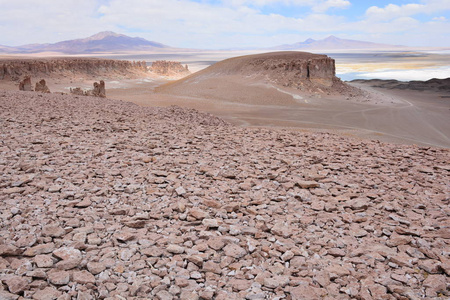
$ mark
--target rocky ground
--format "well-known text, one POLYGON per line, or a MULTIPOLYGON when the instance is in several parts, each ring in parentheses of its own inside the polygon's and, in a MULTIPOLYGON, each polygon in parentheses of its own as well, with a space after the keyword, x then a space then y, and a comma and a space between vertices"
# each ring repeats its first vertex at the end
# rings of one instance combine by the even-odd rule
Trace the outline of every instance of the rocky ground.
POLYGON ((449 216, 450 154, 446 149, 403 146, 353 139, 329 134, 233 127, 210 115, 174 107, 162 109, 145 108, 129 103, 105 99, 25 92, 0 92, 0 202, 0 299, 372 299, 446 299, 450 294, 450 220, 449 216))

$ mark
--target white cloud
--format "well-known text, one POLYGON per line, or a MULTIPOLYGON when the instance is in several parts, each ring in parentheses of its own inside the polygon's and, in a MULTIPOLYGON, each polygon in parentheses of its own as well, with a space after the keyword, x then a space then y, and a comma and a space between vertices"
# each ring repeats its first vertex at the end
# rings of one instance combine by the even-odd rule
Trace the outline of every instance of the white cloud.
POLYGON ((324 12, 331 8, 338 8, 342 9, 347 8, 351 5, 350 1, 342 0, 330 0, 323 2, 319 3, 311 8, 315 11, 320 12, 324 12))
POLYGON ((94 34, 100 31, 109 30, 133 36, 139 36, 176 47, 205 48, 260 47, 299 42, 309 37, 322 38, 332 34, 342 37, 357 36, 367 36, 366 40, 373 38, 375 42, 417 45, 427 45, 432 42, 442 45, 448 44, 446 37, 450 36, 448 17, 444 12, 450 8, 450 0, 424 0, 419 3, 400 5, 391 4, 384 7, 370 7, 363 16, 345 17, 335 12, 328 14, 327 10, 331 8, 352 8, 349 0, 227 0, 216 1, 208 0, 199 1, 187 0, 65 0, 42 0, 38 2, 31 0, 0 0, 0 44, 13 46, 28 43, 44 43, 84 37, 94 34), (414 16, 422 12, 430 13, 429 22, 420 21, 414 16), (300 10, 299 17, 290 17, 282 12, 300 10), (269 13, 273 9, 279 14, 269 13))
POLYGON ((442 16, 438 17, 434 17, 433 20, 436 21, 446 21, 447 20, 446 17, 442 16))
POLYGON ((222 0, 223 3, 227 5, 237 6, 241 6, 245 5, 248 6, 261 7, 269 5, 277 5, 298 6, 312 6, 319 1, 315 0, 222 0))
POLYGON ((450 0, 421 0, 422 4, 412 3, 401 5, 389 4, 383 8, 376 6, 369 7, 366 12, 366 16, 370 19, 379 20, 389 20, 401 17, 405 17, 412 16, 422 13, 431 14, 437 12, 445 11, 450 9, 450 0))
MULTIPOLYGON (((257 10, 244 5, 236 7, 212 5, 205 3, 194 3, 186 1, 167 0, 163 1, 146 1, 144 5, 138 0, 114 0, 107 5, 101 7, 100 11, 104 16, 100 19, 107 24, 120 24, 124 28, 146 28, 148 31, 147 35, 140 33, 146 37, 171 45, 199 48, 203 47, 212 48, 243 47, 256 46, 260 47, 271 46, 270 39, 278 34, 284 34, 288 31, 307 32, 326 32, 337 29, 343 21, 344 18, 322 14, 311 14, 304 18, 298 18, 288 17, 277 14, 264 14, 257 10), (178 32, 183 34, 173 34, 178 32)), ((269 4, 270 0, 261 1, 269 4)))
POLYGON ((394 4, 390 4, 383 8, 380 8, 376 6, 372 6, 367 10, 366 15, 370 18, 381 20, 388 20, 400 17, 404 17, 414 15, 418 13, 423 12, 426 6, 421 4, 408 4, 400 6, 394 4))

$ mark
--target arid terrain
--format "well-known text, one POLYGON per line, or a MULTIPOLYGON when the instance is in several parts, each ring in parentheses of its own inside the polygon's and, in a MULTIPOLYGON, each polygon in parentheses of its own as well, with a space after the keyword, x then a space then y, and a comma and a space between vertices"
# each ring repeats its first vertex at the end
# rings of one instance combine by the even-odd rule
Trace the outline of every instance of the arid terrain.
POLYGON ((75 64, 79 70, 73 73, 62 67, 67 61, 50 59, 53 69, 39 68, 40 62, 19 66, 2 73, 31 77, 31 88, 43 77, 52 93, 18 91, 19 82, 7 78, 0 81, 0 292, 0 299, 223 299, 447 299, 450 295, 450 133, 449 122, 450 106, 445 89, 439 89, 434 81, 422 91, 398 88, 393 82, 363 81, 347 84, 335 76, 334 60, 324 55, 283 52, 229 59, 176 81, 170 80, 189 70, 182 64, 163 61, 142 69, 142 63, 122 63, 78 60, 75 64), (106 98, 64 94, 74 87, 91 88, 94 81, 106 81, 106 98))
POLYGON ((80 96, 1 91, 0 95, 1 149, 0 197, 2 202, 0 236, 0 296, 4 299, 30 298, 37 299, 398 299, 447 299, 450 270, 449 194, 450 156, 447 149, 390 144, 323 133, 300 132, 284 129, 244 128, 229 125, 214 116, 180 108, 144 108, 128 102, 80 96))
MULTIPOLYGON (((450 127, 448 121, 450 117, 450 102, 447 97, 449 90, 424 89, 420 91, 407 89, 395 90, 374 87, 370 84, 354 83, 350 86, 331 76, 327 79, 331 85, 306 84, 300 87, 293 84, 299 75, 296 69, 275 68, 277 63, 267 69, 251 67, 261 56, 268 60, 266 53, 254 56, 247 56, 225 60, 179 81, 173 82, 162 86, 160 81, 145 82, 141 84, 110 90, 110 97, 117 99, 124 99, 146 106, 156 106, 179 105, 198 109, 215 114, 236 125, 274 127, 285 127, 332 132, 391 142, 436 146, 450 148, 450 127), (149 94, 149 90, 156 89, 157 93, 149 94), (242 65, 248 66, 241 69, 242 65)), ((288 63, 299 58, 287 58, 288 63)))

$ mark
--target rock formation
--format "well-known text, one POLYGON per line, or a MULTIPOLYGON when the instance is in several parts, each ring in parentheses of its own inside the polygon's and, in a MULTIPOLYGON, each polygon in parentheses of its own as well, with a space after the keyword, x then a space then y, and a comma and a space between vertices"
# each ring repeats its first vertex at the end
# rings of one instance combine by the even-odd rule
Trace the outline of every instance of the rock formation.
POLYGON ((104 98, 106 97, 105 83, 102 79, 100 82, 101 83, 95 82, 93 84, 94 89, 85 91, 83 90, 79 87, 74 88, 70 88, 70 93, 75 95, 86 96, 90 96, 104 98))
POLYGON ((139 61, 135 62, 119 60, 84 58, 65 58, 63 59, 27 59, 5 60, 0 60, 0 79, 16 80, 24 76, 46 77, 54 75, 64 75, 68 76, 79 75, 87 75, 108 77, 121 76, 133 78, 140 77, 147 73, 146 61, 139 61))
POLYGON ((100 83, 94 82, 93 87, 94 85, 94 89, 92 90, 92 94, 94 97, 98 97, 105 98, 106 96, 105 86, 105 82, 102 80, 101 79, 100 83))
MULTIPOLYGON (((227 59, 214 64, 207 68, 177 81, 155 88, 156 92, 210 99, 216 99, 220 101, 254 103, 268 103, 264 100, 259 101, 271 93, 268 89, 277 90, 280 95, 279 89, 288 88, 300 90, 293 92, 306 97, 313 96, 321 97, 321 95, 338 95, 348 97, 364 94, 360 89, 347 85, 335 76, 335 60, 327 56, 303 52, 276 52, 244 56, 227 59)), ((272 100, 275 105, 279 105, 277 95, 273 94, 272 100)))
POLYGON ((19 90, 22 91, 32 91, 31 77, 29 76, 25 76, 25 77, 21 82, 20 80, 19 86, 19 90))
POLYGON ((151 67, 150 68, 151 71, 156 74, 164 76, 185 76, 190 74, 190 72, 188 68, 188 65, 183 66, 180 62, 170 61, 160 60, 162 61, 157 61, 153 62, 151 67))
POLYGON ((82 96, 86 96, 86 92, 81 89, 80 87, 75 87, 77 88, 70 88, 70 94, 82 96))
POLYGON ((43 79, 42 79, 38 82, 36 82, 35 89, 36 92, 49 93, 50 93, 50 91, 46 84, 46 81, 43 79))
POLYGON ((338 79, 335 75, 335 60, 325 55, 314 54, 303 52, 277 52, 273 53, 267 53, 233 58, 220 62, 217 67, 221 67, 230 74, 237 74, 250 76, 263 75, 270 80, 284 86, 297 87, 313 84, 325 87, 331 87, 338 79))

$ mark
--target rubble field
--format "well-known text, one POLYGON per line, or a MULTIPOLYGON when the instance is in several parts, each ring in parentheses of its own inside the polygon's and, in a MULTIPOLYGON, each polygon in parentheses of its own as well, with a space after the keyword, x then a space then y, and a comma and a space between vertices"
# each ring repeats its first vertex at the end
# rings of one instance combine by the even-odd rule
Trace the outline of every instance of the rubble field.
POLYGON ((141 107, 131 103, 109 99, 66 95, 0 91, 0 299, 334 299, 448 299, 450 282, 450 157, 448 149, 389 144, 324 133, 303 132, 286 129, 244 128, 230 125, 215 116, 177 107, 161 108, 141 107))

